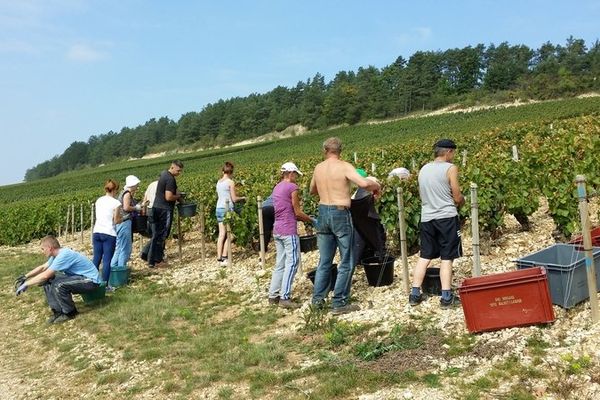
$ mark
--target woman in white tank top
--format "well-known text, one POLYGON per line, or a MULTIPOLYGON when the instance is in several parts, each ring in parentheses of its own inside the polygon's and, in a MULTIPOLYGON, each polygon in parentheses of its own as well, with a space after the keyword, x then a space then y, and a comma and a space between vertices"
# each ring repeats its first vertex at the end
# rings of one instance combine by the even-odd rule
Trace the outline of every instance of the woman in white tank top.
POLYGON ((227 237, 226 230, 224 223, 224 218, 227 212, 233 210, 234 203, 245 199, 245 197, 238 197, 236 194, 234 181, 231 178, 233 174, 234 167, 231 162, 225 162, 225 163, 222 169, 223 174, 216 184, 216 189, 218 197, 216 208, 216 216, 218 223, 219 234, 217 244, 217 260, 223 266, 227 264, 227 250, 229 238, 227 237), (228 203, 230 209, 226 210, 226 205, 228 203))

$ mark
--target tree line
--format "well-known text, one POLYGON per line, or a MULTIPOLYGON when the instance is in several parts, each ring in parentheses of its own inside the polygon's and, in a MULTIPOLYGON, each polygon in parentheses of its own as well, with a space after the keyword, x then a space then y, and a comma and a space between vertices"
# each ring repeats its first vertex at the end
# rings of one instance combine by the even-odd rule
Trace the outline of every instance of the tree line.
POLYGON ((26 171, 25 180, 29 181, 54 176, 65 171, 102 164, 132 157, 137 158, 151 152, 174 147, 207 147, 220 146, 300 124, 309 129, 316 129, 343 124, 354 124, 370 120, 398 117, 416 111, 435 109, 452 104, 467 106, 483 102, 499 102, 517 99, 549 99, 574 95, 600 89, 600 43, 597 39, 588 49, 584 40, 569 37, 564 45, 557 45, 547 42, 537 49, 507 43, 471 46, 440 51, 417 51, 407 60, 400 56, 391 64, 382 68, 371 66, 361 67, 356 71, 339 71, 329 83, 320 73, 292 87, 279 86, 264 94, 253 93, 245 97, 237 97, 208 104, 201 111, 184 113, 177 122, 167 117, 154 118, 135 128, 124 127, 120 131, 91 136, 87 142, 75 141, 64 152, 26 171))

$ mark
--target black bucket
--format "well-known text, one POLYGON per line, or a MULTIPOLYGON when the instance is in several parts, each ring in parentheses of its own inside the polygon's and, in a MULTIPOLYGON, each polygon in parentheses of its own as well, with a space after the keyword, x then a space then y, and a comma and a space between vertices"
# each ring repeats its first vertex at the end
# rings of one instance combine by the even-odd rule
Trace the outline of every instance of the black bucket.
POLYGON ((134 233, 147 234, 148 232, 148 216, 144 215, 136 215, 136 216, 132 218, 132 232, 134 233))
MULTIPOLYGON (((333 290, 337 277, 337 264, 332 264, 332 267, 330 275, 329 288, 328 290, 333 290)), ((316 274, 316 269, 312 269, 314 270, 309 271, 306 276, 313 284, 314 286, 316 274)))
POLYGON ((241 214, 245 204, 246 200, 245 199, 241 199, 236 202, 235 202, 233 206, 233 210, 236 214, 240 215, 241 214))
POLYGON ((178 204, 178 210, 179 214, 182 218, 186 218, 195 216, 196 215, 197 205, 196 203, 188 203, 184 204, 178 204))
POLYGON ((371 257, 363 259, 360 263, 363 265, 369 286, 375 286, 375 287, 391 285, 393 283, 394 271, 394 264, 395 258, 387 254, 381 263, 379 257, 371 257))
POLYGON ((440 276, 440 268, 427 268, 425 274, 424 279, 422 284, 422 288, 423 292, 428 294, 435 295, 441 295, 441 289, 442 291, 440 276))
POLYGON ((317 239, 316 235, 312 235, 300 236, 300 249, 302 253, 315 250, 317 249, 317 239))

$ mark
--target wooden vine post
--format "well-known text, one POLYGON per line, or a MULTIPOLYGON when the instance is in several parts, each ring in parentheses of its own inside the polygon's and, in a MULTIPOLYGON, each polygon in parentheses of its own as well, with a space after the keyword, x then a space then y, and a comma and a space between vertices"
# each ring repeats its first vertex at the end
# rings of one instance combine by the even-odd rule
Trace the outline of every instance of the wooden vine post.
POLYGON ((591 225, 589 217, 586 188, 586 178, 582 175, 577 175, 575 182, 577 186, 577 190, 579 203, 579 209, 581 221, 583 244, 585 256, 585 261, 588 287, 592 319, 594 323, 598 322, 599 316, 596 279, 595 268, 592 249, 592 245, 590 229, 591 225))
POLYGON ((70 206, 67 206, 67 210, 65 228, 64 234, 65 232, 64 240, 67 241, 68 239, 69 230, 70 212, 70 206))
POLYGON ((180 212, 181 208, 178 208, 177 216, 177 220, 178 240, 178 250, 179 260, 181 264, 182 262, 182 238, 181 225, 181 221, 180 212))
POLYGON ((258 214, 259 236, 260 258, 260 264, 263 269, 265 266, 265 250, 264 231, 264 227, 262 211, 262 205, 263 201, 261 196, 257 196, 257 210, 258 214))
POLYGON ((93 203, 91 203, 90 220, 90 242, 93 243, 93 236, 94 218, 94 214, 95 204, 93 203))
POLYGON ((84 222, 83 208, 83 204, 80 204, 80 244, 83 245, 83 237, 84 235, 83 230, 84 222))
POLYGON ((400 241, 401 253, 403 269, 403 275, 404 287, 407 294, 410 294, 410 287, 408 266, 407 249, 406 229, 405 214, 404 202, 403 197, 403 191, 402 187, 397 187, 396 191, 397 195, 398 211, 398 215, 400 234, 400 241))
POLYGON ((72 240, 75 240, 76 235, 75 234, 75 215, 74 217, 75 211, 75 205, 73 204, 71 204, 71 234, 72 240))
POLYGON ((199 206, 200 214, 199 219, 200 217, 199 226, 200 233, 201 249, 201 257, 202 263, 204 266, 206 258, 205 247, 205 229, 204 210, 204 206, 202 202, 200 202, 199 206))
POLYGON ((472 236, 473 258, 472 276, 476 277, 481 275, 480 250, 479 225, 478 211, 477 190, 477 184, 473 183, 470 184, 471 198, 471 220, 472 236))

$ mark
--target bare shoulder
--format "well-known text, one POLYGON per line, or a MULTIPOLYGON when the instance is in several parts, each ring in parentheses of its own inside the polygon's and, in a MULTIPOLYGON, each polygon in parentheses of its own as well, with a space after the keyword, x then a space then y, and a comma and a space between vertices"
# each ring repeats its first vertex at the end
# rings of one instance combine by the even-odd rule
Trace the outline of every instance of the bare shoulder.
POLYGON ((450 179, 458 178, 458 166, 457 166, 453 164, 453 165, 450 166, 447 171, 447 177, 452 178, 450 179))
POLYGON ((316 171, 323 168, 323 166, 325 163, 325 161, 322 161, 320 162, 315 166, 314 171, 316 171))
POLYGON ((448 172, 451 173, 457 173, 458 171, 458 166, 455 164, 453 164, 449 167, 448 172))
POLYGON ((346 161, 340 160, 341 165, 346 173, 353 172, 355 171, 355 167, 350 163, 346 161))

